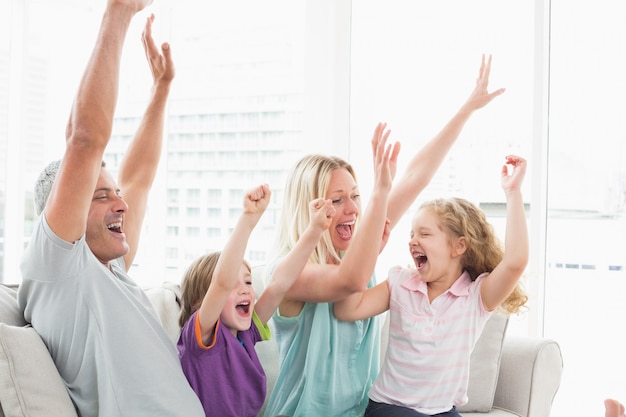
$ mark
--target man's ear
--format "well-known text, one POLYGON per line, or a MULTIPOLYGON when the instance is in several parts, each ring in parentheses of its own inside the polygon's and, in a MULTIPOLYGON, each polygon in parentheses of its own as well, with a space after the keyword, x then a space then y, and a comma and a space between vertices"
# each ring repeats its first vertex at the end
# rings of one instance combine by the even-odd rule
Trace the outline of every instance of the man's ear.
POLYGON ((455 244, 454 242, 453 251, 453 255, 455 256, 459 256, 465 253, 465 252, 467 248, 467 242, 465 236, 460 236, 462 237, 457 238, 455 244))

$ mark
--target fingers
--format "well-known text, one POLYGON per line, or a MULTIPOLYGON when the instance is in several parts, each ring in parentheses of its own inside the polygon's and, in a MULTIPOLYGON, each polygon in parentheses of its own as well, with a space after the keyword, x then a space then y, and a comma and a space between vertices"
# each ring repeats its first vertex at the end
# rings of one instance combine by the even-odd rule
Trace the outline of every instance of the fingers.
POLYGON ((162 43, 160 50, 157 46, 153 37, 152 26, 155 19, 154 13, 147 17, 145 26, 142 35, 142 45, 155 83, 162 81, 168 83, 174 78, 175 73, 170 44, 166 42, 162 43))
POLYGON ((395 164, 397 163, 397 159, 401 148, 401 146, 400 142, 395 142, 393 145, 393 149, 390 156, 390 163, 391 161, 394 165, 395 164))
POLYGON ((509 171, 508 166, 507 164, 503 164, 501 168, 501 176, 504 177, 508 176, 509 175, 509 171))
MULTIPOLYGON (((486 65, 484 65, 483 76, 484 79, 488 80, 490 76, 491 66, 492 60, 492 56, 491 53, 488 57, 486 65)), ((484 60, 484 54, 483 56, 483 62, 484 60)))
POLYGON ((146 52, 154 45, 154 48, 156 51, 156 46, 153 39, 152 34, 152 25, 156 16, 152 12, 146 19, 146 23, 144 29, 142 33, 142 41, 144 48, 146 52))
POLYGON ((171 49, 169 43, 165 42, 161 45, 161 50, 162 54, 165 59, 168 66, 173 65, 171 54, 171 49))
POLYGON ((485 54, 482 54, 481 59, 481 64, 479 68, 479 72, 476 82, 477 80, 477 83, 482 79, 485 68, 485 54))
POLYGON ((487 59, 483 53, 482 57, 479 75, 476 81, 476 86, 471 96, 470 101, 473 101, 475 108, 481 108, 492 101, 496 97, 504 93, 506 89, 501 88, 491 93, 487 93, 491 69, 492 57, 490 54, 487 59))
POLYGON ((320 226, 322 230, 326 229, 331 225, 332 219, 336 213, 336 209, 332 204, 332 200, 328 199, 319 198, 314 200, 309 203, 310 217, 310 223, 320 226))
POLYGON ((619 401, 612 399, 607 399, 604 401, 606 413, 605 416, 608 417, 624 417, 625 413, 624 406, 619 401))
MULTIPOLYGON (((386 130, 378 140, 375 152, 375 158, 377 162, 383 159, 388 159, 390 152, 389 145, 388 147, 387 142, 391 132, 390 130, 386 130)), ((386 126, 386 124, 383 125, 386 126)))
POLYGON ((485 59, 485 54, 482 54, 481 60, 481 64, 479 70, 479 74, 477 79, 477 83, 479 83, 484 80, 488 82, 489 77, 491 68, 492 57, 491 53, 488 57, 486 62, 485 59))
POLYGON ((147 17, 146 22, 144 29, 142 33, 142 43, 146 57, 152 69, 157 61, 158 62, 160 54, 152 35, 152 25, 155 18, 154 14, 149 14, 151 15, 147 17))
POLYGON ((268 185, 267 184, 263 184, 251 190, 246 194, 246 198, 252 201, 258 201, 264 199, 269 199, 271 195, 271 192, 268 185))
POLYGON ((515 167, 519 167, 527 165, 526 164, 526 160, 523 158, 519 156, 515 155, 508 155, 505 157, 507 165, 511 165, 515 167))
POLYGON ((505 92, 505 88, 501 88, 497 90, 496 90, 488 95, 489 96, 488 100, 490 101, 494 98, 504 93, 505 92))
POLYGON ((503 187, 508 188, 515 189, 519 187, 525 175, 527 163, 525 159, 516 155, 507 155, 505 158, 505 164, 502 166, 501 175, 503 182, 503 187))
POLYGON ((504 175, 508 175, 508 168, 509 166, 513 167, 513 173, 517 172, 524 171, 526 166, 526 160, 523 158, 516 155, 507 155, 505 158, 505 163, 502 169, 504 175))
POLYGON ((377 164, 381 154, 381 144, 384 150, 384 146, 391 132, 389 130, 385 131, 387 124, 385 123, 378 123, 375 129, 373 137, 371 142, 374 159, 375 164, 377 164))
POLYGON ((309 205, 312 211, 317 212, 321 211, 324 212, 326 217, 332 217, 335 213, 335 209, 332 204, 332 200, 328 199, 321 198, 317 198, 309 203, 309 205))

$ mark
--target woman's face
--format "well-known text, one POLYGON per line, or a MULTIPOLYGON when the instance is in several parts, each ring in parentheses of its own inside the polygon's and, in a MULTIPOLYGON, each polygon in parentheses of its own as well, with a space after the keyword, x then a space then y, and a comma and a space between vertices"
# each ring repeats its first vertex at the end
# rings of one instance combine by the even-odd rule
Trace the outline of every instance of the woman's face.
POLYGON ((331 199, 336 212, 329 228, 332 244, 337 251, 345 251, 348 247, 354 233, 356 221, 361 209, 360 196, 358 190, 358 186, 349 171, 340 167, 331 172, 329 187, 325 199, 331 199))

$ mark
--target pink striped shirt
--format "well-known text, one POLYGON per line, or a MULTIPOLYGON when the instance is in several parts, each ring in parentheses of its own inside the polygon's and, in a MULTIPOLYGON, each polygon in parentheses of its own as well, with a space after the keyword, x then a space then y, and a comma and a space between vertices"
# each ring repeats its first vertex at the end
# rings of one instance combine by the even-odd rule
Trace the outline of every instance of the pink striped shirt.
POLYGON ((449 289, 430 303, 428 297, 426 284, 419 280, 414 270, 394 266, 390 271, 388 281, 390 292, 390 323, 388 348, 380 371, 368 395, 373 401, 404 406, 425 414, 436 414, 450 410, 453 405, 460 406, 467 402, 467 390, 469 374, 469 363, 471 352, 491 313, 485 310, 480 297, 480 283, 489 274, 483 273, 472 283, 468 273, 463 273, 449 289))

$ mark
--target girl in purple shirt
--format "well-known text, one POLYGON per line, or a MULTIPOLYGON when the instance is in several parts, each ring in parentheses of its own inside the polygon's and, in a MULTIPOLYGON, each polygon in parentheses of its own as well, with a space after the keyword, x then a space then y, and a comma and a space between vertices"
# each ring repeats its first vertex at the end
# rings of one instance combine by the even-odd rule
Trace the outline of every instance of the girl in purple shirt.
POLYGON ((243 258, 250 235, 268 205, 271 193, 267 185, 262 185, 246 193, 242 213, 222 253, 213 253, 199 258, 188 269, 182 283, 182 307, 179 321, 182 329, 177 345, 184 373, 202 403, 207 416, 226 417, 256 417, 263 405, 266 393, 265 374, 254 347, 258 341, 270 339, 267 323, 291 285, 297 278, 322 234, 329 226, 335 211, 329 200, 317 199, 309 203, 310 221, 307 230, 298 243, 276 268, 273 278, 258 300, 252 286, 251 268, 243 258))

